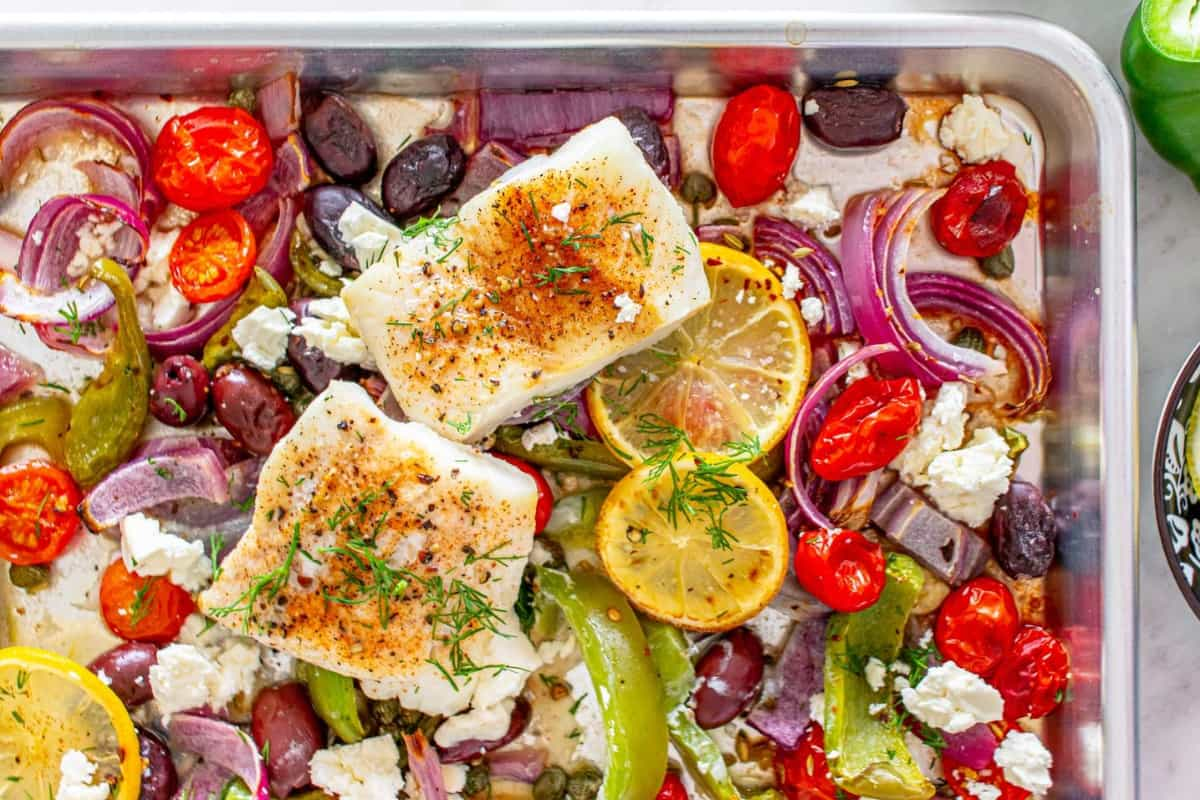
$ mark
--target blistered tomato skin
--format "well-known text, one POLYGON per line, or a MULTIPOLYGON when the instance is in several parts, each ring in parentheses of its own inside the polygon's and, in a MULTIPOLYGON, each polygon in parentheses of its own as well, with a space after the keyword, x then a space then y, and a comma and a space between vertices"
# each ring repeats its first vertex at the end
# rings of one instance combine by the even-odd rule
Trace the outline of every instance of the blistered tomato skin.
POLYGON ((981 676, 988 676, 995 670, 1011 646, 1019 624, 1019 617, 1015 601, 1011 592, 1001 581, 982 575, 954 590, 942 604, 934 630, 937 647, 945 659, 981 676))
POLYGON ((1069 681, 1070 661, 1066 648, 1060 640, 1044 628, 1034 625, 1025 625, 1018 632, 992 678, 992 683, 1005 699, 1005 719, 1016 720, 1024 717, 1039 718, 1048 715, 1064 700, 1069 681))
POLYGON ((1018 235, 1028 207, 1028 196, 1015 171, 1015 167, 1007 161, 992 161, 982 164, 965 166, 957 174, 944 195, 931 208, 931 218, 936 239, 946 250, 955 255, 984 258, 999 254, 1018 235))
POLYGON ((810 461, 812 468, 821 478, 834 481, 865 475, 885 466, 903 451, 911 435, 919 426, 924 408, 919 381, 911 378, 887 380, 863 378, 850 384, 834 401, 811 448, 810 461))
POLYGON ((540 534, 544 529, 550 518, 553 509, 554 499, 551 489, 539 470, 523 460, 514 456, 497 452, 491 452, 492 456, 512 465, 533 479, 537 488, 537 502, 535 514, 535 535, 540 534))
POLYGON ((171 202, 190 210, 201 212, 233 206, 264 188, 271 174, 273 154, 266 131, 258 121, 243 109, 226 106, 211 106, 169 119, 152 146, 152 170, 155 182, 171 202))
POLYGON ((80 528, 80 519, 76 510, 83 497, 75 482, 66 471, 46 463, 33 462, 13 465, 0 469, 0 557, 16 565, 25 566, 50 563, 65 549, 80 528))
POLYGON ((169 262, 172 283, 191 303, 215 302, 231 295, 244 286, 253 269, 257 253, 257 244, 254 234, 245 218, 234 209, 225 209, 200 216, 187 225, 176 240, 170 253, 169 262))
POLYGON ((745 90, 729 100, 714 132, 712 154, 714 176, 719 187, 734 207, 744 207, 764 201, 784 186, 800 144, 801 121, 795 98, 788 92, 770 85, 761 84, 745 90))
POLYGON ((779 786, 788 800, 854 800, 856 796, 839 789, 834 783, 826 760, 823 727, 812 721, 794 750, 777 749, 775 759, 775 768, 779 786))
POLYGON ((886 582, 886 558, 881 547, 856 531, 840 530, 814 530, 799 533, 794 566, 797 579, 808 592, 836 611, 847 613, 860 611, 872 605, 879 599, 886 582))
POLYGON ((668 772, 664 779, 662 786, 656 796, 656 800, 688 800, 688 795, 685 787, 681 779, 678 774, 672 772, 668 772))
POLYGON ((113 633, 125 640, 167 644, 177 637, 186 618, 195 611, 195 605, 189 593, 162 577, 144 577, 129 571, 122 560, 118 559, 108 566, 101 579, 100 592, 100 608, 103 619, 113 633))

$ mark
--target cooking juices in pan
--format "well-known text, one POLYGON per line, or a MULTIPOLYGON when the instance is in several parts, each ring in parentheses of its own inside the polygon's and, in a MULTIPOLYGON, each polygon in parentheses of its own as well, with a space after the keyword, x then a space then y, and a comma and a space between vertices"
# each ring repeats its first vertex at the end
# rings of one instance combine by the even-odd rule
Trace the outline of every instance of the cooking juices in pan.
POLYGON ((1038 487, 1044 454, 1037 419, 1053 376, 1040 323, 1039 128, 1024 108, 1004 96, 913 94, 847 79, 799 93, 763 83, 726 98, 681 97, 662 89, 494 92, 427 99, 309 89, 291 74, 226 98, 74 97, 6 101, 1 135, 0 426, 7 466, 0 470, 0 586, 14 646, 0 653, 0 796, 453 798, 931 798, 939 787, 965 800, 1032 797, 1051 788, 1053 758, 1039 734, 1070 690, 1070 654, 1046 623, 1044 577, 1055 562, 1056 519, 1038 487))

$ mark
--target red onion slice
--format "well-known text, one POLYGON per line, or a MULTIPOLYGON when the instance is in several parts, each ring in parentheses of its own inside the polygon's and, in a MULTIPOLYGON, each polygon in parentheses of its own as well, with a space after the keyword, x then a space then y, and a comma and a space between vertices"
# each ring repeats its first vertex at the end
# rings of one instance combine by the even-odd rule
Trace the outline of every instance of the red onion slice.
POLYGON ((510 780, 522 783, 533 784, 545 768, 547 757, 545 752, 530 747, 496 752, 488 756, 487 761, 490 773, 493 777, 510 780))
POLYGON ((402 734, 408 756, 409 767, 418 784, 423 800, 448 800, 449 795, 445 787, 440 761, 436 749, 431 746, 422 732, 418 730, 411 734, 402 734))
POLYGON ((136 180, 127 173, 112 165, 98 161, 81 161, 74 166, 87 177, 93 193, 115 197, 130 208, 138 208, 140 201, 140 189, 136 180))
POLYGON ((293 133, 276 146, 271 178, 263 190, 239 204, 237 208, 257 235, 262 236, 277 217, 281 198, 296 196, 317 183, 328 180, 315 161, 300 135, 293 133))
POLYGON ((531 706, 525 698, 518 697, 514 705, 508 728, 503 736, 498 739, 490 740, 469 739, 447 748, 438 748, 442 763, 458 763, 471 761, 483 754, 499 748, 511 742, 522 734, 529 724, 531 717, 531 706))
POLYGON ((203 498, 216 503, 229 503, 229 493, 225 472, 218 457, 209 449, 197 447, 157 456, 139 457, 120 466, 89 491, 80 507, 81 515, 90 529, 98 531, 114 526, 127 516, 160 504, 185 498, 203 498))
POLYGON ((173 748, 193 753, 202 757, 206 762, 216 764, 240 778, 250 790, 253 800, 270 800, 267 771, 263 760, 254 742, 248 734, 230 723, 193 714, 178 713, 171 716, 168 728, 173 748))
POLYGON ((441 204, 441 213, 450 216, 457 214, 462 205, 485 189, 514 165, 523 161, 525 157, 513 149, 499 142, 488 142, 468 159, 463 177, 458 186, 441 204))
POLYGON ((277 142, 298 131, 301 118, 301 104, 299 80, 295 73, 291 72, 264 84, 256 92, 256 109, 271 142, 277 142))
POLYGON ((815 297, 821 300, 825 311, 823 320, 814 328, 810 326, 810 331, 834 337, 851 335, 855 330, 854 314, 842 274, 842 269, 833 255, 820 241, 786 220, 760 216, 755 219, 753 231, 754 256, 765 263, 770 262, 780 267, 795 266, 804 280, 804 286, 797 295, 797 302, 806 297, 815 297))
POLYGON ((823 691, 826 616, 817 616, 795 625, 777 662, 766 677, 761 700, 746 720, 749 724, 785 749, 795 749, 811 719, 810 700, 813 695, 823 691))
POLYGON ((226 786, 234 775, 230 771, 212 762, 205 762, 196 766, 192 772, 183 779, 179 788, 173 796, 171 800, 219 800, 223 795, 226 786))
POLYGON ((517 143, 533 137, 577 131, 622 109, 633 106, 643 109, 659 123, 670 119, 673 108, 673 94, 669 88, 645 88, 641 89, 606 89, 529 92, 505 92, 485 90, 479 93, 480 111, 480 141, 486 142, 495 139, 517 143))
POLYGON ((987 724, 979 723, 965 731, 958 733, 943 733, 946 744, 943 754, 969 769, 980 770, 987 768, 991 764, 999 742, 987 724))
POLYGON ((41 368, 6 347, 0 344, 0 404, 5 403, 29 389, 44 378, 44 374, 41 368))

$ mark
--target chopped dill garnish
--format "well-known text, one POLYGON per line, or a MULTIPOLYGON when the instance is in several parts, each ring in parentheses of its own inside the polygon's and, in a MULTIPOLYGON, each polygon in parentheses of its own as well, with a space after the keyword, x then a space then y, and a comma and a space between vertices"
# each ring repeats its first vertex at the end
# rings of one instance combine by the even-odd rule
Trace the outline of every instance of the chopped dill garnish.
POLYGON ((255 578, 248 589, 242 593, 232 605, 210 609, 210 615, 219 618, 239 613, 243 615, 242 624, 243 633, 248 631, 255 604, 265 592, 267 601, 273 600, 285 586, 290 575, 296 553, 299 548, 300 527, 298 521, 294 525, 287 553, 283 562, 275 568, 255 578))

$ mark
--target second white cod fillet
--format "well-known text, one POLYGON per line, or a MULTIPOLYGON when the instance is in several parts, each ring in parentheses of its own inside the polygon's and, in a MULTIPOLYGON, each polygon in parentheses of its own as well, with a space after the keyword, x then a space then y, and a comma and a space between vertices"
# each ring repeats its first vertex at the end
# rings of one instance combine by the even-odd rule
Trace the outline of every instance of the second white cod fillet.
POLYGON ((356 327, 407 415, 458 441, 477 441, 528 405, 572 387, 624 355, 654 344, 709 302, 710 296, 697 242, 677 201, 650 168, 625 127, 613 117, 580 131, 552 155, 529 158, 463 206, 455 221, 428 223, 402 231, 353 204, 340 219, 340 230, 367 269, 342 294, 356 327))

